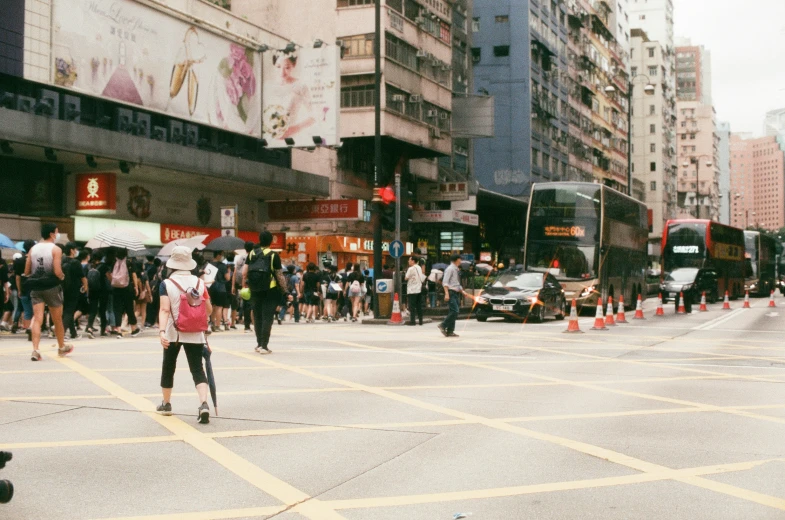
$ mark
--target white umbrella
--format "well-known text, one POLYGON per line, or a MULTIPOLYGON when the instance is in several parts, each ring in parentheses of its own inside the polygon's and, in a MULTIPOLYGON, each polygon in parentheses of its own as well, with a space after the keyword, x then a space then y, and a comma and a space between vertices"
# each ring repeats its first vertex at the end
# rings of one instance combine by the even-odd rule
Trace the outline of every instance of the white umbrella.
POLYGON ((98 249, 112 247, 127 249, 131 251, 139 251, 145 249, 144 243, 149 237, 131 228, 110 228, 99 233, 86 243, 85 247, 93 249, 98 249))
POLYGON ((181 245, 192 249, 203 250, 205 247, 204 240, 208 239, 208 235, 204 235, 198 235, 188 238, 177 239, 170 242, 166 243, 158 253, 158 257, 167 257, 171 256, 173 248, 181 245))

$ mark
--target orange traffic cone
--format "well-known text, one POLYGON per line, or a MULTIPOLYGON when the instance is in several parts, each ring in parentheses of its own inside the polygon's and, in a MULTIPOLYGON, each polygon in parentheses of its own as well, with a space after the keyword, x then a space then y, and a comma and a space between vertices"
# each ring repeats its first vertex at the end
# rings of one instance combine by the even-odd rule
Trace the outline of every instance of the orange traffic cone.
POLYGON ((705 290, 702 294, 701 299, 699 310, 699 312, 706 312, 708 311, 706 303, 706 299, 705 290))
POLYGON ((396 292, 394 295, 392 314, 389 324, 402 324, 402 317, 400 309, 399 298, 398 294, 396 292))
POLYGON ((617 314, 616 319, 616 323, 629 323, 626 319, 625 310, 624 300, 623 295, 620 295, 617 314))
POLYGON ((658 298, 657 308, 656 309, 655 316, 664 316, 663 302, 661 293, 659 293, 658 298))
POLYGON ((686 310, 684 302, 684 297, 683 292, 679 292, 679 305, 677 309, 677 314, 686 314, 686 310))
POLYGON ((574 298, 572 301, 570 314, 569 318, 568 327, 565 333, 582 333, 579 326, 576 301, 574 298))
POLYGON ((729 301, 729 294, 727 290, 725 292, 722 310, 731 310, 730 304, 729 301))
POLYGON ((602 299, 598 297, 597 307, 596 305, 595 323, 591 330, 607 330, 605 325, 605 321, 603 318, 603 310, 602 299))
POLYGON ((611 296, 608 297, 607 311, 605 321, 605 326, 614 326, 616 325, 613 314, 613 308, 612 301, 613 301, 611 296))
POLYGON ((645 319, 643 312, 642 305, 642 298, 640 294, 639 293, 637 301, 635 315, 634 313, 633 319, 645 319))
POLYGON ((768 307, 776 307, 774 296, 774 290, 772 290, 770 294, 770 298, 769 302, 768 307))
POLYGON ((749 296, 749 292, 747 291, 745 291, 745 295, 744 302, 742 308, 752 308, 750 307, 749 296))

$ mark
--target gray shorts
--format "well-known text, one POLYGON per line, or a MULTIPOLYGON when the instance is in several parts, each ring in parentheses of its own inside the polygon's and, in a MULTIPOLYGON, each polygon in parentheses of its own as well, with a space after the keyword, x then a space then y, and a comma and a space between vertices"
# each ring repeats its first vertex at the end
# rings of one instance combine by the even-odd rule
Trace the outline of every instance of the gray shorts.
POLYGON ((41 304, 42 303, 51 308, 63 307, 63 293, 62 286, 57 286, 46 290, 38 291, 31 291, 30 296, 33 305, 41 304))

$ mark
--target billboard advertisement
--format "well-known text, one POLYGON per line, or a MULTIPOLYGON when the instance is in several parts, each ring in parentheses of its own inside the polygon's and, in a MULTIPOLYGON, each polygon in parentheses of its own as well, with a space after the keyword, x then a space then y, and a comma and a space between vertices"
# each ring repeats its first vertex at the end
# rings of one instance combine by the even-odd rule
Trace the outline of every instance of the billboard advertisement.
POLYGON ((264 53, 264 94, 262 116, 263 138, 267 140, 269 147, 310 147, 316 144, 337 145, 339 140, 338 125, 340 106, 340 48, 330 45, 317 48, 299 48, 292 52, 276 51, 264 53), (321 138, 321 143, 314 143, 314 136, 321 138), (290 145, 285 141, 290 138, 290 145))
POLYGON ((261 61, 258 52, 131 0, 54 0, 52 41, 54 64, 52 83, 56 85, 138 106, 234 132, 261 137, 261 61))

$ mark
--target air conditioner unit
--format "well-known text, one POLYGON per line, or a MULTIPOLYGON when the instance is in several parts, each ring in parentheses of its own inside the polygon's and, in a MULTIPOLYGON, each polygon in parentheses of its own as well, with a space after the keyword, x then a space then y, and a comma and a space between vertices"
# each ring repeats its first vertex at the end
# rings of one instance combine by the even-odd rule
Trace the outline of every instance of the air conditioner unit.
POLYGON ((427 113, 427 117, 430 118, 436 118, 438 115, 438 111, 436 110, 428 110, 427 113))
POLYGON ((409 102, 412 103, 418 103, 422 102, 422 96, 420 95, 414 94, 409 96, 409 102))
POLYGON ((416 54, 416 57, 419 58, 427 58, 429 55, 429 53, 423 49, 419 49, 416 54))
POLYGON ((426 18, 422 17, 423 16, 419 16, 415 18, 415 24, 422 26, 426 23, 426 18))
POLYGON ((400 94, 396 94, 391 96, 393 97, 391 98, 393 102, 402 102, 405 100, 405 96, 400 94))
POLYGON ((444 112, 440 114, 439 117, 442 120, 447 120, 448 118, 448 114, 445 112, 444 112))
POLYGON ((435 127, 431 127, 430 130, 430 136, 435 139, 441 139, 441 133, 439 129, 435 127))
POLYGON ((452 66, 445 64, 441 66, 443 71, 448 71, 452 70, 452 66))

